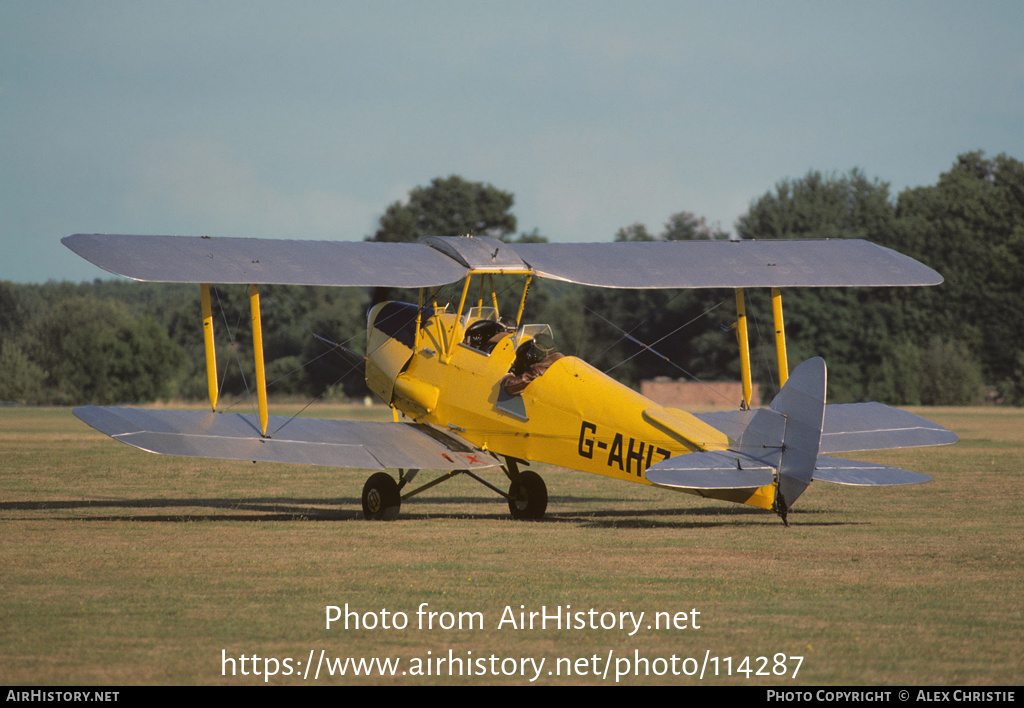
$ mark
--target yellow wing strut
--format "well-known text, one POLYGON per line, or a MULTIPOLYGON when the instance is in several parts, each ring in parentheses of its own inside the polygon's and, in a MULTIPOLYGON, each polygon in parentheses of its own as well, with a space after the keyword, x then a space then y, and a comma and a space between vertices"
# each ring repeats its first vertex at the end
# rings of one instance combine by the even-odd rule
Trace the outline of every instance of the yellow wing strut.
POLYGON ((209 284, 201 283, 201 297, 207 373, 208 387, 208 392, 212 410, 216 411, 218 396, 217 367, 215 349, 213 322, 209 284))
POLYGON ((737 335, 740 352, 741 373, 743 397, 742 408, 746 410, 750 408, 752 393, 752 388, 749 345, 745 306, 744 291, 741 287, 736 289, 737 326, 737 335))
POLYGON ((771 290, 775 331, 775 337, 780 388, 785 385, 788 379, 788 361, 786 347, 783 313, 781 295, 779 288, 773 287, 771 290))
POLYGON ((260 308, 259 292, 256 284, 251 284, 250 289, 250 303, 252 319, 254 356, 256 370, 255 374, 258 396, 259 414, 262 436, 266 436, 268 421, 268 410, 263 348, 260 308))

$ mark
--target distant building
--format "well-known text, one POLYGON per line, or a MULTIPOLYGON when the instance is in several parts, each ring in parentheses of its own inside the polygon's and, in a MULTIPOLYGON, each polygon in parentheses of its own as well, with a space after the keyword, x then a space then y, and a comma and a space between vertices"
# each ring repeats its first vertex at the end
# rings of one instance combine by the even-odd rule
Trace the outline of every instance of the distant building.
MULTIPOLYGON (((671 379, 667 377, 658 378, 641 382, 641 393, 646 397, 664 406, 686 409, 727 409, 731 407, 739 408, 742 397, 742 383, 733 381, 721 382, 707 382, 701 383, 671 379)), ((752 393, 751 407, 755 408, 761 405, 758 388, 755 386, 752 393)))

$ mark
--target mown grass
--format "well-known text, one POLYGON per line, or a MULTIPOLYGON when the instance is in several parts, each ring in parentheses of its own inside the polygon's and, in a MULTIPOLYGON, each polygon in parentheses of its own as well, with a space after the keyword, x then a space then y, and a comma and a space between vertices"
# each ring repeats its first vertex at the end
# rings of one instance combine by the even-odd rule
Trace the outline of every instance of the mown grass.
MULTIPOLYGON (((234 684, 263 682, 262 676, 222 676, 221 653, 306 661, 311 649, 336 656, 448 657, 545 657, 541 683, 612 683, 614 677, 546 675, 558 658, 625 657, 719 657, 804 656, 797 678, 772 676, 704 676, 704 684, 1018 684, 1024 668, 1022 470, 1024 466, 1024 411, 972 407, 923 411, 962 436, 954 447, 857 454, 928 473, 936 480, 916 487, 855 489, 817 483, 802 497, 785 528, 773 514, 553 468, 541 469, 551 497, 546 521, 513 523, 504 501, 471 480, 458 478, 408 501, 396 523, 362 522, 359 495, 368 473, 323 468, 168 458, 138 452, 89 429, 64 409, 0 409, 0 526, 2 533, 0 588, 0 677, 7 684, 234 684), (617 629, 497 629, 504 607, 529 610, 569 605, 575 610, 646 612, 644 626, 634 637, 617 629), (325 605, 346 605, 362 612, 406 612, 411 620, 406 630, 325 629, 325 605), (417 630, 415 612, 422 602, 435 612, 481 612, 485 628, 417 630), (687 612, 698 609, 700 629, 645 629, 654 611, 687 612)), ((527 683, 521 676, 321 677, 316 683, 527 683)), ((623 678, 623 683, 702 683, 695 677, 665 675, 623 678)), ((362 415, 364 411, 330 407, 316 415, 362 415)), ((302 683, 302 678, 277 676, 274 684, 302 683)))

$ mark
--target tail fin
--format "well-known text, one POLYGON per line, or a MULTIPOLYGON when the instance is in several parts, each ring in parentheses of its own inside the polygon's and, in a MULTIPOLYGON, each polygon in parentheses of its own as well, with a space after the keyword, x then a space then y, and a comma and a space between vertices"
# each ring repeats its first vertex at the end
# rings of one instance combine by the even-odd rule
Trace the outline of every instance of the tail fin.
MULTIPOLYGON (((824 360, 818 356, 800 364, 792 373, 786 383, 768 407, 785 418, 778 471, 775 510, 785 522, 788 510, 808 486, 813 478, 821 440, 824 417, 827 373, 824 360)), ((757 423, 756 417, 748 428, 757 423)), ((743 440, 748 436, 745 430, 743 440)))
POLYGON ((728 450, 689 453, 665 460, 647 469, 644 476, 653 483, 676 488, 693 489, 752 489, 776 483, 775 498, 773 508, 785 521, 789 509, 810 483, 814 473, 823 427, 826 375, 825 362, 820 358, 812 358, 799 365, 767 409, 742 412, 744 426, 738 436, 738 441, 728 450))
POLYGON ((944 428, 912 414, 877 403, 825 405, 827 375, 824 360, 812 357, 799 365, 767 409, 755 411, 740 436, 736 452, 761 459, 776 469, 776 491, 773 509, 786 521, 788 511, 813 479, 841 484, 862 486, 907 485, 930 481, 930 476, 887 465, 820 456, 820 452, 834 452, 950 444, 957 441, 957 436, 944 428), (772 445, 778 446, 776 455, 771 454, 772 445))
POLYGON ((822 358, 812 358, 798 365, 769 407, 751 411, 725 411, 695 414, 697 418, 725 433, 734 441, 729 450, 688 453, 657 463, 645 472, 646 479, 662 486, 687 489, 754 489, 775 483, 774 509, 786 523, 788 511, 813 479, 847 485, 905 485, 930 481, 929 476, 887 465, 822 456, 859 450, 887 449, 950 444, 958 440, 954 433, 924 418, 877 403, 837 404, 825 406, 826 368, 822 358))

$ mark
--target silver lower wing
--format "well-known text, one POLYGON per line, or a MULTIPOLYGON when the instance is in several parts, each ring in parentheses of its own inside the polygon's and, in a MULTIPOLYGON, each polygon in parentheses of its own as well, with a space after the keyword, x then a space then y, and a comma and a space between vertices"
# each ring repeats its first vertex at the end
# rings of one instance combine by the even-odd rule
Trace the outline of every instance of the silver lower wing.
POLYGON ((166 455, 315 465, 367 469, 416 469, 449 470, 486 468, 500 465, 496 459, 452 435, 426 425, 326 419, 270 417, 268 426, 269 437, 261 436, 257 415, 86 406, 74 409, 74 414, 90 426, 122 442, 147 451, 166 455))

